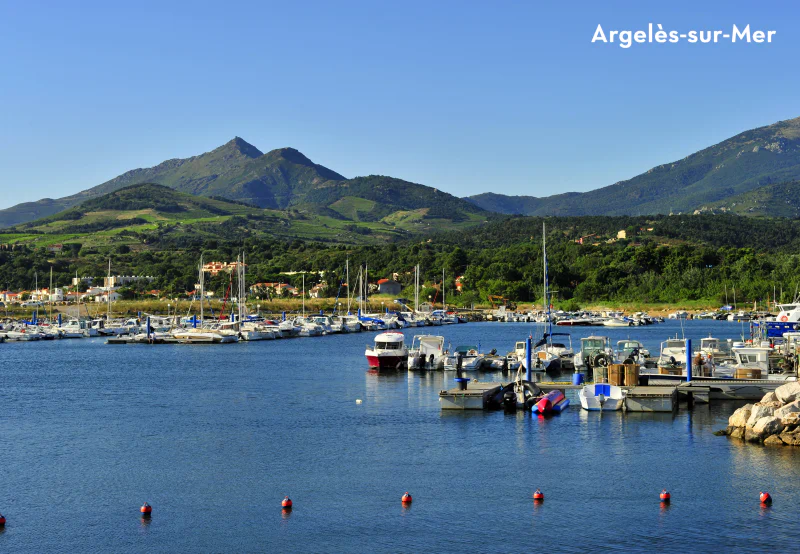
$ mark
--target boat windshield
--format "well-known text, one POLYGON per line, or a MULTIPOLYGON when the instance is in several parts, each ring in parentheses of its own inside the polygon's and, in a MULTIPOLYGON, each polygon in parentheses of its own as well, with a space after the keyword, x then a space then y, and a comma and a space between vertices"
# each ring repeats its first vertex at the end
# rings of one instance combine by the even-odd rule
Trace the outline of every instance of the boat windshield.
POLYGON ((463 346, 458 346, 455 350, 456 353, 466 353, 470 351, 471 350, 476 350, 477 352, 477 346, 473 345, 465 345, 467 346, 461 345, 463 346))
POLYGON ((375 342, 375 348, 385 350, 398 349, 402 349, 402 342, 375 342))
POLYGON ((589 350, 604 349, 604 341, 600 339, 583 339, 583 348, 589 350))

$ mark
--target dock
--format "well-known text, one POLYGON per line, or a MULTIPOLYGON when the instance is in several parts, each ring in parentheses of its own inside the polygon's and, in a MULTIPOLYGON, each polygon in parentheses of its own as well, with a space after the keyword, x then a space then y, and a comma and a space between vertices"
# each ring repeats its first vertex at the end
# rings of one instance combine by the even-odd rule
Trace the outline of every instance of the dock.
MULTIPOLYGON (((693 403, 709 403, 709 387, 699 383, 683 383, 679 385, 653 385, 623 386, 626 396, 622 411, 635 412, 677 412, 680 399, 685 399, 693 403)), ((479 410, 488 409, 488 399, 498 393, 508 383, 468 381, 465 388, 457 387, 440 391, 439 397, 442 410, 479 410)), ((535 383, 545 393, 555 390, 568 391, 578 391, 586 385, 576 385, 566 382, 535 383)))

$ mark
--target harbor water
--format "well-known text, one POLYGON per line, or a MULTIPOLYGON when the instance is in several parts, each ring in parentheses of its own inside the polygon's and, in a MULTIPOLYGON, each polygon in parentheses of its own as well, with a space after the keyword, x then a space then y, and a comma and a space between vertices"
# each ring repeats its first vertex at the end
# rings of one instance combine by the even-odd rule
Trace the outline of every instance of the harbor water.
MULTIPOLYGON (((474 552, 623 550, 628 551, 784 551, 800 536, 799 456, 793 449, 753 446, 713 435, 741 403, 717 402, 672 414, 582 412, 574 392, 567 392, 573 406, 559 416, 544 418, 527 413, 440 411, 437 391, 453 386, 453 373, 370 373, 363 353, 374 334, 358 334, 213 346, 159 345, 109 346, 100 339, 1 344, 0 425, 0 511, 9 521, 0 534, 0 552, 398 552, 474 552), (773 495, 774 506, 762 509, 757 497, 764 489, 773 495), (138 508, 147 500, 153 507, 152 520, 142 520, 138 508), (286 494, 294 500, 294 511, 283 514, 279 505, 286 494), (660 506, 658 493, 665 488, 673 494, 670 506, 660 506), (407 490, 415 499, 410 507, 402 507, 400 497, 407 490), (531 495, 539 487, 546 500, 534 506, 531 495)), ((529 334, 542 335, 534 323, 484 323, 407 330, 407 338, 424 332, 445 335, 447 345, 475 344, 504 353, 529 334)), ((592 334, 640 340, 657 355, 659 342, 682 331, 674 321, 643 328, 569 328, 577 351, 580 337, 592 334)), ((687 337, 740 338, 741 324, 712 321, 683 322, 687 337)), ((501 380, 501 373, 480 374, 481 380, 501 380)))

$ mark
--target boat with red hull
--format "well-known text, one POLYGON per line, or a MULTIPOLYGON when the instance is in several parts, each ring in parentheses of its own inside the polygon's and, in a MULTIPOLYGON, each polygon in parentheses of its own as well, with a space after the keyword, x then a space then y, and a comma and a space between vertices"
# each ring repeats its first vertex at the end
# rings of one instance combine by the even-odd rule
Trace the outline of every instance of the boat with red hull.
POLYGON ((404 343, 404 336, 402 332, 387 332, 378 334, 375 338, 374 345, 366 347, 365 356, 371 369, 384 370, 392 370, 403 369, 407 367, 408 357, 408 350, 404 343))

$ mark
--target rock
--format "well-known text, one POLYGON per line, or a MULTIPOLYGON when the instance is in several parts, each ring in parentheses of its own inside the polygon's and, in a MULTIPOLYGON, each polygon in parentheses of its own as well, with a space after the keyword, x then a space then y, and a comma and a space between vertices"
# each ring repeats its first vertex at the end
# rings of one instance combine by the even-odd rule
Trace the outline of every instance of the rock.
POLYGON ((759 441, 763 441, 767 437, 779 433, 783 430, 783 426, 779 418, 772 416, 766 416, 757 420, 752 429, 748 428, 746 434, 751 436, 751 440, 754 438, 759 441))
POLYGON ((776 412, 776 417, 780 417, 781 421, 785 428, 793 428, 800 424, 800 412, 792 412, 785 415, 779 416, 776 412))
POLYGON ((753 404, 748 404, 736 410, 729 419, 728 425, 731 427, 745 427, 747 424, 747 422, 751 415, 753 407, 753 404))
POLYGON ((796 433, 780 433, 780 437, 783 443, 787 445, 800 446, 800 434, 796 433))
POLYGON ((771 406, 764 406, 757 403, 753 407, 751 414, 747 421, 747 428, 754 427, 758 420, 769 416, 773 416, 775 408, 771 406))
POLYGON ((796 400, 783 406, 779 408, 774 411, 774 415, 781 418, 787 416, 792 413, 800 412, 800 400, 796 400))
POLYGON ((731 427, 728 435, 732 438, 743 439, 745 438, 745 428, 743 427, 731 427))
POLYGON ((777 395, 773 392, 769 392, 764 396, 760 402, 762 404, 766 404, 772 402, 777 401, 777 395))
POLYGON ((794 381, 778 387, 775 392, 778 401, 779 401, 783 404, 787 404, 799 399, 800 399, 800 382, 794 381))
POLYGON ((722 429, 714 432, 713 434, 716 436, 727 436, 732 428, 728 427, 727 429, 722 429))
POLYGON ((784 445, 783 441, 779 438, 779 435, 771 435, 764 440, 764 445, 780 446, 784 445))

